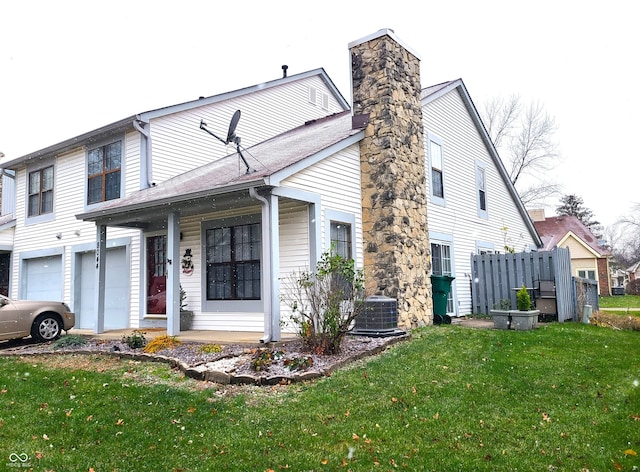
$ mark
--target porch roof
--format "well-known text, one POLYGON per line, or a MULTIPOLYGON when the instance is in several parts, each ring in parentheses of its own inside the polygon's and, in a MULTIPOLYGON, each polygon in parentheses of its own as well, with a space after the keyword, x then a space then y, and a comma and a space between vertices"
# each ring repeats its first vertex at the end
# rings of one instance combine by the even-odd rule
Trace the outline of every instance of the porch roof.
POLYGON ((249 188, 269 188, 278 186, 281 180, 301 170, 351 144, 360 140, 364 134, 362 130, 353 128, 351 115, 348 111, 308 122, 301 126, 246 149, 241 149, 242 155, 251 169, 247 171, 240 154, 236 152, 162 182, 152 187, 135 192, 123 198, 106 202, 87 212, 76 215, 78 219, 114 226, 146 227, 150 221, 162 218, 169 212, 178 211, 193 214, 201 210, 204 200, 242 194, 246 195, 249 188))

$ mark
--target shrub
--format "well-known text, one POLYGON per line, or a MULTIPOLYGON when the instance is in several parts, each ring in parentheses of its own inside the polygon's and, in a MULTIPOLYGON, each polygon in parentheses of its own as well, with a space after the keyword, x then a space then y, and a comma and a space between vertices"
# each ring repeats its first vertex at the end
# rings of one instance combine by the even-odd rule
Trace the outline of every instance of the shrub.
POLYGON ((284 355, 284 351, 281 350, 275 351, 271 349, 258 349, 254 354, 251 361, 251 367, 255 372, 263 371, 267 370, 274 360, 280 359, 284 355))
POLYGON ((222 347, 218 344, 206 344, 199 347, 199 351, 203 353, 213 354, 214 353, 219 353, 222 351, 222 347))
POLYGON ((290 359, 285 359, 283 363, 289 370, 305 370, 309 368, 313 365, 313 358, 310 356, 303 356, 290 359))
POLYGON ((632 281, 631 281, 626 285, 625 289, 625 293, 629 295, 640 295, 640 279, 636 279, 632 281))
POLYGON ((65 335, 54 342, 52 346, 54 350, 63 348, 68 347, 78 347, 86 344, 87 343, 86 339, 82 336, 78 335, 65 335))
POLYGON ((163 335, 155 338, 146 345, 144 349, 144 353, 155 353, 164 350, 169 350, 175 348, 183 343, 175 336, 163 335))
POLYGON ((123 335, 122 342, 127 345, 132 349, 136 349, 144 347, 148 343, 144 335, 145 333, 138 330, 134 330, 131 334, 127 335, 123 335))
POLYGON ((344 258, 332 251, 322 255, 315 273, 303 271, 291 274, 283 285, 281 300, 292 309, 291 319, 302 339, 305 349, 323 355, 331 355, 339 352, 344 338, 358 314, 364 310, 364 278, 362 270, 356 270, 353 259, 344 258))
POLYGON ((529 311, 531 308, 531 299, 527 289, 524 284, 517 293, 517 301, 516 306, 519 311, 529 311))

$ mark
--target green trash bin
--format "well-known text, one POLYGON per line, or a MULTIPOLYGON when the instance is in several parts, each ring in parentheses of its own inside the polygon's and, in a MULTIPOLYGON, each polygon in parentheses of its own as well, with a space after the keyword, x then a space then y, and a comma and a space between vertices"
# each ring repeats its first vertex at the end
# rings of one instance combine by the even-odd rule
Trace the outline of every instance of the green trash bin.
POLYGON ((434 324, 451 324, 451 317, 447 315, 447 308, 448 298, 451 288, 451 284, 455 277, 443 275, 431 275, 434 319, 434 324))

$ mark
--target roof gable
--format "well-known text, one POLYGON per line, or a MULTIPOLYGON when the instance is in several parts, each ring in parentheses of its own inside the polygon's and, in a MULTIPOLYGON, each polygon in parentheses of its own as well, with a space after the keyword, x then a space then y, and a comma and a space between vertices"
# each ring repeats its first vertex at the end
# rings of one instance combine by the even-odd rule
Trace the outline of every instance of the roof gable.
POLYGON ((562 216, 549 217, 534 223, 535 227, 544 243, 544 250, 550 250, 566 241, 567 236, 571 235, 597 257, 604 257, 610 255, 610 251, 600 246, 597 239, 589 229, 576 217, 572 215, 564 215, 562 216))
POLYGON ((345 111, 350 109, 349 104, 326 73, 322 67, 310 71, 281 78, 264 83, 208 97, 203 97, 196 100, 190 101, 140 113, 107 125, 17 158, 0 164, 3 168, 12 169, 17 169, 33 159, 43 159, 93 143, 100 141, 116 133, 134 129, 138 123, 147 123, 152 119, 216 103, 268 89, 315 76, 319 76, 334 96, 341 108, 345 111))
POLYGON ((458 91, 467 111, 504 183, 520 215, 536 244, 539 248, 543 246, 543 242, 537 232, 533 222, 510 179, 495 147, 465 86, 461 78, 432 86, 422 89, 421 96, 421 102, 423 106, 453 91, 458 91))
POLYGON ((322 119, 310 121, 299 127, 246 149, 240 149, 250 168, 248 172, 241 160, 241 156, 236 152, 195 169, 186 172, 150 188, 137 191, 124 198, 107 202, 88 212, 78 215, 77 218, 89 221, 96 221, 131 211, 148 210, 154 208, 168 209, 169 205, 191 202, 195 199, 218 195, 252 187, 267 186, 278 186, 281 180, 362 139, 364 132, 360 129, 353 129, 351 115, 348 111, 322 119))

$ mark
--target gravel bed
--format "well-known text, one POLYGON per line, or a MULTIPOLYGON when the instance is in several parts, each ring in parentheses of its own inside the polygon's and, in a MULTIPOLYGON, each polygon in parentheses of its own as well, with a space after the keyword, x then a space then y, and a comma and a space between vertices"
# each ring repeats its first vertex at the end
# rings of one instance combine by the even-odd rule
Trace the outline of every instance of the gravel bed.
POLYGON ((383 337, 349 336, 345 338, 341 352, 335 355, 323 356, 305 352, 300 340, 272 345, 258 345, 252 346, 232 344, 220 346, 220 352, 205 352, 211 345, 199 343, 186 342, 170 350, 162 350, 154 354, 147 354, 141 349, 133 349, 120 340, 107 340, 86 336, 86 344, 55 349, 53 343, 34 344, 27 339, 0 345, 0 355, 23 356, 70 353, 93 354, 102 353, 112 355, 167 362, 184 371, 186 375, 197 379, 225 383, 243 383, 270 384, 310 379, 325 375, 355 360, 381 352, 391 344, 409 338, 404 334, 397 336, 383 337), (254 361, 258 355, 267 360, 256 370, 254 361))

